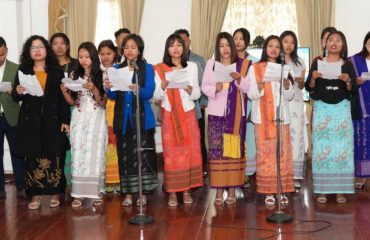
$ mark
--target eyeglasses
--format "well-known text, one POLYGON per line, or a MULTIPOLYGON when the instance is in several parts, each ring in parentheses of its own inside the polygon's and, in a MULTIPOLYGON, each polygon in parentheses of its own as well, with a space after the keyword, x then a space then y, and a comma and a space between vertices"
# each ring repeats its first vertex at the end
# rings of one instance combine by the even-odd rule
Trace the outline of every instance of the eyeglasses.
POLYGON ((31 45, 30 50, 33 52, 45 49, 45 47, 43 46, 32 46, 31 45))

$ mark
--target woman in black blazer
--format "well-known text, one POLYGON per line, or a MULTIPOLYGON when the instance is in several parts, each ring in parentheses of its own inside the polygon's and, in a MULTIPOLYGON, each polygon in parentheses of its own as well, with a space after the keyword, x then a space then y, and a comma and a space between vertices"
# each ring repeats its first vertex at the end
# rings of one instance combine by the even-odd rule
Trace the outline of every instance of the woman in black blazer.
POLYGON ((30 209, 37 209, 40 207, 41 195, 52 195, 49 205, 51 207, 55 207, 59 206, 59 193, 65 190, 60 187, 62 175, 61 162, 67 148, 68 144, 66 133, 69 129, 70 113, 68 104, 65 101, 60 89, 61 80, 64 75, 46 39, 40 36, 34 35, 27 39, 24 45, 20 60, 19 71, 26 75, 35 75, 43 90, 43 97, 33 96, 24 91, 28 90, 19 83, 19 72, 16 77, 14 87, 12 92, 12 96, 15 101, 22 101, 17 128, 15 153, 20 156, 26 158, 26 187, 27 195, 32 196, 32 200, 28 207, 30 209))

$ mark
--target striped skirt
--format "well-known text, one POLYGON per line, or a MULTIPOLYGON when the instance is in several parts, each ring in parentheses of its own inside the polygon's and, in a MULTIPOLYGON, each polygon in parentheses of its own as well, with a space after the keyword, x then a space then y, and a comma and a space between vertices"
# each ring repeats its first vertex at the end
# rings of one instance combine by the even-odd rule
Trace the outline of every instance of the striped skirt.
POLYGON ((315 101, 314 106, 315 109, 313 117, 313 130, 312 139, 313 143, 312 163, 313 189, 315 193, 322 194, 327 194, 354 193, 354 154, 353 129, 351 115, 351 108, 349 100, 344 100, 337 104, 328 104, 321 101, 315 101))
POLYGON ((105 114, 105 110, 99 107, 92 111, 87 110, 81 111, 76 107, 72 110, 71 129, 71 133, 70 137, 72 160, 71 158, 72 182, 72 197, 81 198, 79 197, 95 198, 99 198, 100 192, 104 191, 105 155, 107 143, 107 126, 105 114))
MULTIPOLYGON (((244 183, 245 170, 246 166, 245 151, 244 143, 245 145, 245 137, 241 133, 240 142, 240 149, 241 151, 240 158, 235 158, 223 157, 223 136, 225 124, 225 118, 216 116, 208 115, 208 132, 209 148, 209 152, 208 156, 210 165, 209 169, 210 171, 210 186, 216 188, 241 187, 244 183)), ((242 126, 245 126, 245 117, 242 117, 242 126)), ((245 129, 242 127, 241 132, 245 133, 245 129)))
POLYGON ((370 118, 364 118, 360 120, 353 120, 354 130, 354 149, 355 169, 355 173, 356 177, 360 177, 365 178, 370 177, 370 118))
POLYGON ((166 111, 162 110, 162 140, 163 146, 164 168, 164 174, 165 190, 168 192, 176 192, 188 190, 195 187, 199 187, 203 185, 202 158, 200 146, 200 132, 194 109, 185 113, 185 121, 181 124, 186 124, 190 140, 188 144, 175 145, 175 135, 172 127, 167 127, 171 122, 171 113, 166 111))
MULTIPOLYGON (((256 174, 257 192, 267 194, 272 194, 277 193, 277 171, 276 152, 277 138, 265 139, 262 137, 263 133, 260 126, 262 124, 255 124, 255 132, 257 151, 257 169, 256 174)), ((282 139, 283 146, 280 159, 280 171, 282 187, 282 192, 294 192, 293 175, 292 148, 290 138, 289 125, 283 125, 282 135, 281 139, 282 139)))

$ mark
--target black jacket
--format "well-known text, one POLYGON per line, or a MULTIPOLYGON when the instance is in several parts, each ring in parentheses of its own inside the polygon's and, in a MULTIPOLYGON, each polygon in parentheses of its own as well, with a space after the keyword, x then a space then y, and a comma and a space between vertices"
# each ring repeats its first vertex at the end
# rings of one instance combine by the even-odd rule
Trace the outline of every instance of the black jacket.
MULTIPOLYGON (((66 134, 60 131, 62 123, 70 125, 70 109, 61 92, 60 87, 61 81, 64 76, 62 69, 58 66, 48 69, 45 89, 43 97, 32 96, 28 94, 24 95, 20 95, 16 92, 16 88, 19 84, 18 73, 16 76, 12 96, 15 101, 22 101, 21 107, 18 120, 18 125, 16 135, 15 154, 22 157, 52 158, 58 156, 64 155, 69 146, 66 134)), ((22 70, 24 74, 29 74, 34 75, 33 69, 22 70)))

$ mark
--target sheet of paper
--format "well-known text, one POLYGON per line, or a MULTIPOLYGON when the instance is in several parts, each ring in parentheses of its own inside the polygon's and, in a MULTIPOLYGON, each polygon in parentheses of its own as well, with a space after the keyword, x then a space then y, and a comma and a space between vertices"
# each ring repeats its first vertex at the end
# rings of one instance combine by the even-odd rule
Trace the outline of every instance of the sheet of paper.
POLYGON ((341 61, 332 63, 328 63, 324 61, 318 60, 318 70, 316 70, 322 74, 322 78, 329 79, 338 79, 338 78, 341 73, 341 69, 342 63, 341 61))
POLYGON ((9 82, 0 82, 0 92, 8 92, 12 90, 11 83, 9 82))
POLYGON ((127 67, 117 69, 110 67, 112 68, 108 68, 107 72, 110 83, 111 82, 113 86, 110 91, 132 91, 129 87, 132 83, 132 76, 133 78, 134 71, 129 71, 129 68, 127 67))
MULTIPOLYGON (((264 82, 279 82, 281 79, 282 64, 268 62, 267 65, 265 73, 263 79, 264 82)), ((284 72, 283 75, 284 79, 287 79, 290 71, 291 71, 291 66, 289 65, 284 65, 283 68, 284 72)))
POLYGON ((70 78, 66 77, 68 78, 63 78, 62 81, 66 87, 72 91, 76 92, 81 91, 86 91, 87 89, 82 86, 86 81, 80 77, 78 79, 74 80, 70 78))
POLYGON ((25 90, 24 94, 29 94, 32 96, 43 96, 44 94, 40 84, 38 80, 35 75, 26 75, 22 73, 24 72, 18 71, 19 80, 20 84, 21 85, 26 88, 26 92, 25 90))
POLYGON ((370 81, 370 72, 362 72, 361 77, 362 79, 366 81, 370 81))
POLYGON ((226 66, 219 62, 215 61, 214 74, 214 78, 216 82, 230 82, 234 79, 230 76, 230 73, 235 72, 236 72, 236 63, 231 64, 226 66))
POLYGON ((169 81, 167 88, 178 88, 182 89, 186 88, 189 84, 187 76, 187 69, 182 69, 184 70, 176 70, 168 72, 165 73, 165 79, 169 81))

